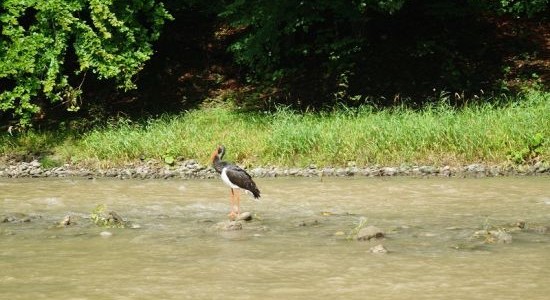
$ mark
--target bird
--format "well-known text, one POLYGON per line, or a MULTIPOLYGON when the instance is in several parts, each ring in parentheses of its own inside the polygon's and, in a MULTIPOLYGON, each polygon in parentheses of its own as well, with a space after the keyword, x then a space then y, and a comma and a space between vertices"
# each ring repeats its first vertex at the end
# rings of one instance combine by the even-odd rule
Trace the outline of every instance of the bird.
POLYGON ((235 220, 240 214, 240 190, 242 189, 252 194, 255 199, 260 198, 260 192, 252 178, 245 170, 234 164, 222 160, 225 153, 225 146, 219 145, 216 150, 214 150, 211 156, 211 161, 214 168, 220 175, 221 178, 224 183, 231 188, 231 194, 230 198, 231 204, 231 210, 228 216, 229 216, 230 220, 235 220))

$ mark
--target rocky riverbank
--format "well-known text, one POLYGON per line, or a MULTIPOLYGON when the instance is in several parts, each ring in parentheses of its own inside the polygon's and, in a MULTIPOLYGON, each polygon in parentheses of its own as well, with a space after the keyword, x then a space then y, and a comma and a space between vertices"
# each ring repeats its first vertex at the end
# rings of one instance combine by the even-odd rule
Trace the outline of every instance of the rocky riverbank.
MULTIPOLYGON (((531 165, 517 165, 495 166, 480 164, 471 164, 457 167, 445 166, 407 166, 393 167, 373 166, 361 167, 352 165, 345 167, 319 167, 312 165, 305 168, 267 167, 257 167, 246 170, 254 177, 281 177, 285 176, 300 177, 333 176, 341 177, 360 176, 372 177, 377 176, 411 176, 422 177, 431 176, 454 177, 483 177, 537 175, 550 175, 550 164, 541 162, 531 165)), ((26 162, 7 160, 0 160, 0 177, 16 178, 69 177, 86 177, 90 178, 107 177, 126 179, 162 179, 177 178, 184 179, 197 178, 202 179, 216 177, 214 169, 195 160, 187 160, 175 162, 172 166, 159 161, 148 161, 129 164, 121 167, 103 168, 93 168, 67 164, 56 167, 46 168, 37 160, 26 162)))

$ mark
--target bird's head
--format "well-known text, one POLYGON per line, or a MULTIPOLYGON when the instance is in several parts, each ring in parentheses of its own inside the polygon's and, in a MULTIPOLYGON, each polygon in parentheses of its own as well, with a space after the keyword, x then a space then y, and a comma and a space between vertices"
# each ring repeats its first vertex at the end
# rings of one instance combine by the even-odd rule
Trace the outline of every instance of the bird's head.
POLYGON ((223 157, 225 153, 225 147, 223 145, 219 145, 216 150, 214 150, 211 156, 211 162, 213 163, 216 158, 220 159, 220 161, 223 157))

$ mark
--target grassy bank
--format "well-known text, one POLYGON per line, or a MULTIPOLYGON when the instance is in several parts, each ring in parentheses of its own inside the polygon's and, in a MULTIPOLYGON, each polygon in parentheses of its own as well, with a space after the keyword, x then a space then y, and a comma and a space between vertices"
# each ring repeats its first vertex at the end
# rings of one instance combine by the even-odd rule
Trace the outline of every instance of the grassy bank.
POLYGON ((9 155, 31 152, 47 153, 43 161, 49 164, 69 162, 87 164, 119 165, 141 159, 195 158, 206 164, 210 153, 219 142, 225 144, 228 150, 227 159, 246 165, 304 166, 310 164, 321 166, 344 166, 351 162, 361 165, 398 165, 407 164, 430 165, 458 165, 477 162, 490 164, 515 163, 529 163, 535 157, 548 161, 550 157, 550 93, 532 92, 505 105, 477 104, 455 109, 443 104, 416 110, 397 108, 378 110, 368 107, 353 109, 344 108, 328 113, 310 113, 300 114, 284 109, 271 113, 245 113, 223 108, 200 109, 174 116, 166 116, 141 122, 121 121, 79 135, 68 132, 29 132, 14 136, 3 133, 0 137, 0 154, 9 155))

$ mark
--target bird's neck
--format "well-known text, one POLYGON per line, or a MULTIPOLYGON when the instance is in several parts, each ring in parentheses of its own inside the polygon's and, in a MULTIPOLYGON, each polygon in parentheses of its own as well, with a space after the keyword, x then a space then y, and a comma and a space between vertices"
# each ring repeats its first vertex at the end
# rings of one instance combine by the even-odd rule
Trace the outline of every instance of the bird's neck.
POLYGON ((225 166, 225 162, 223 162, 220 158, 216 156, 213 160, 213 166, 215 170, 219 173, 221 173, 224 166, 225 166))

